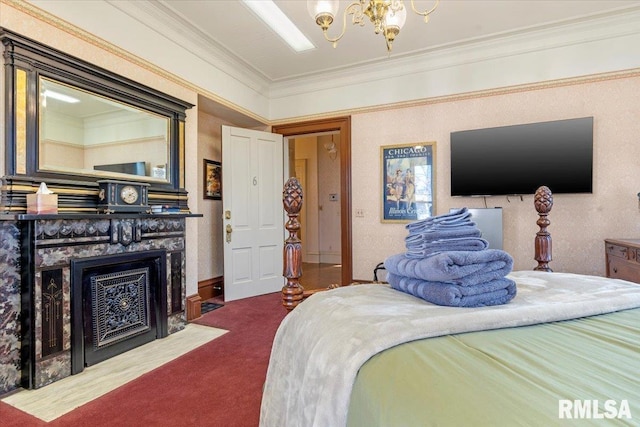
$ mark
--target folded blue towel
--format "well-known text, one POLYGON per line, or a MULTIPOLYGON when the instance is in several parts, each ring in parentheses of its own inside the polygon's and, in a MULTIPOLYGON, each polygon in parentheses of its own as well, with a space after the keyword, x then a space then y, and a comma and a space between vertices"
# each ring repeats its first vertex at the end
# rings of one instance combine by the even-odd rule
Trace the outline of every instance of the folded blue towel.
POLYGON ((462 226, 445 229, 432 229, 417 233, 409 233, 405 238, 405 242, 407 245, 413 243, 421 243, 425 241, 441 240, 451 238, 474 237, 481 237, 481 231, 472 222, 471 225, 462 226))
POLYGON ((478 251, 452 251, 442 252, 423 259, 414 259, 407 257, 404 253, 391 256, 384 261, 385 269, 392 274, 430 281, 442 282, 464 286, 470 286, 501 278, 511 272, 513 265, 513 258, 506 252, 496 249, 486 249, 478 251))
POLYGON ((436 225, 443 228, 454 227, 468 223, 471 215, 467 208, 458 209, 449 213, 431 217, 410 223, 405 226, 409 233, 416 233, 424 231, 436 225))
POLYGON ((392 288, 415 296, 438 305, 461 307, 476 307, 505 304, 515 297, 517 290, 515 282, 507 278, 502 278, 479 284, 475 286, 460 286, 437 282, 431 282, 413 278, 398 276, 389 272, 387 279, 392 288))
POLYGON ((406 257, 418 259, 428 257, 446 251, 479 251, 487 249, 489 244, 486 240, 478 237, 474 237, 472 238, 463 238, 445 239, 429 242, 424 242, 420 244, 406 244, 407 250, 406 257))
MULTIPOLYGON (((484 239, 480 237, 462 237, 460 238, 451 238, 428 241, 424 241, 420 243, 415 243, 406 246, 416 249, 434 249, 443 248, 449 246, 462 246, 467 245, 474 248, 469 250, 479 250, 486 249, 489 243, 484 239)), ((442 251, 447 250, 456 250, 454 249, 441 249, 442 251)), ((459 250, 465 250, 464 248, 459 250)))
POLYGON ((423 232, 421 235, 424 240, 434 240, 446 238, 467 237, 481 237, 481 231, 477 228, 476 223, 470 222, 467 224, 462 226, 445 228, 434 228, 423 232))

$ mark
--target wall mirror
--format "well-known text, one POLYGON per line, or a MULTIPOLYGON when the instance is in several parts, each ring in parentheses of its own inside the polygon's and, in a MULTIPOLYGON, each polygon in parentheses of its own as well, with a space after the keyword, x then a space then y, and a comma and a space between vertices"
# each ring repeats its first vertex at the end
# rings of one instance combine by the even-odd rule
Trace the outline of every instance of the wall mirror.
POLYGON ((181 100, 80 59, 0 27, 0 40, 4 46, 6 116, 6 133, 5 180, 61 182, 69 180, 89 185, 100 179, 111 178, 124 180, 150 182, 150 193, 166 194, 157 201, 187 206, 184 188, 184 139, 186 111, 194 105, 181 100))
POLYGON ((48 78, 39 77, 39 109, 38 170, 78 175, 91 175, 165 183, 169 183, 170 171, 170 123, 169 118, 102 96, 70 86, 48 78))

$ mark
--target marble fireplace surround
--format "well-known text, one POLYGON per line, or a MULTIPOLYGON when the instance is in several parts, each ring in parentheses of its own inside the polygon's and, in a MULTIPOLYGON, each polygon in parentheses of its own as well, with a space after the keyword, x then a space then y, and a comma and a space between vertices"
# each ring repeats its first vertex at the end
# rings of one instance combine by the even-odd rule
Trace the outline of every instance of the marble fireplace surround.
MULTIPOLYGON (((115 256, 120 260, 143 253, 162 254, 164 267, 160 269, 167 285, 160 293, 165 299, 158 304, 167 316, 161 316, 164 327, 159 328, 158 338, 182 330, 185 326, 185 219, 189 214, 152 215, 142 214, 92 214, 20 215, 0 215, 0 261, 4 268, 0 276, 0 395, 20 387, 31 389, 41 387, 71 375, 75 338, 72 333, 72 312, 72 260, 94 259, 106 256, 115 256)), ((75 366, 72 373, 81 371, 75 366)))

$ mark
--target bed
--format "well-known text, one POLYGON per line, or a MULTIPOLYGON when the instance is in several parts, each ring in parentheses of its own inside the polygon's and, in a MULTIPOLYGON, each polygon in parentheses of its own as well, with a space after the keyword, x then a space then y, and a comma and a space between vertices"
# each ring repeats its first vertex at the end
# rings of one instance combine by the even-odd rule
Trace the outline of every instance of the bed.
POLYGON ((640 286, 621 280, 549 271, 551 240, 546 230, 552 197, 546 188, 544 207, 536 196, 540 230, 536 238, 536 271, 513 271, 508 276, 517 283, 518 295, 508 304, 475 308, 459 308, 434 305, 383 284, 363 284, 307 294, 289 289, 299 284, 300 273, 296 266, 296 217, 288 222, 290 254, 285 247, 285 275, 288 284, 283 289, 283 305, 291 310, 276 333, 265 384, 261 410, 261 426, 366 426, 555 425, 577 417, 581 424, 616 422, 620 425, 636 425, 640 416, 640 389, 637 376, 640 371, 640 286))

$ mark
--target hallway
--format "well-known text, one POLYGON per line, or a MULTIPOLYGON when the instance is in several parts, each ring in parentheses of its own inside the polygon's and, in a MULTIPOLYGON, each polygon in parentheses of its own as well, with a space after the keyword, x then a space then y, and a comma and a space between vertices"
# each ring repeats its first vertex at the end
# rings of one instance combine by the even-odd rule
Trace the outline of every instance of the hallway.
POLYGON ((341 284, 341 277, 342 269, 340 264, 322 263, 302 263, 302 277, 300 278, 300 282, 305 290, 312 290, 320 288, 325 288, 334 283, 341 284))

